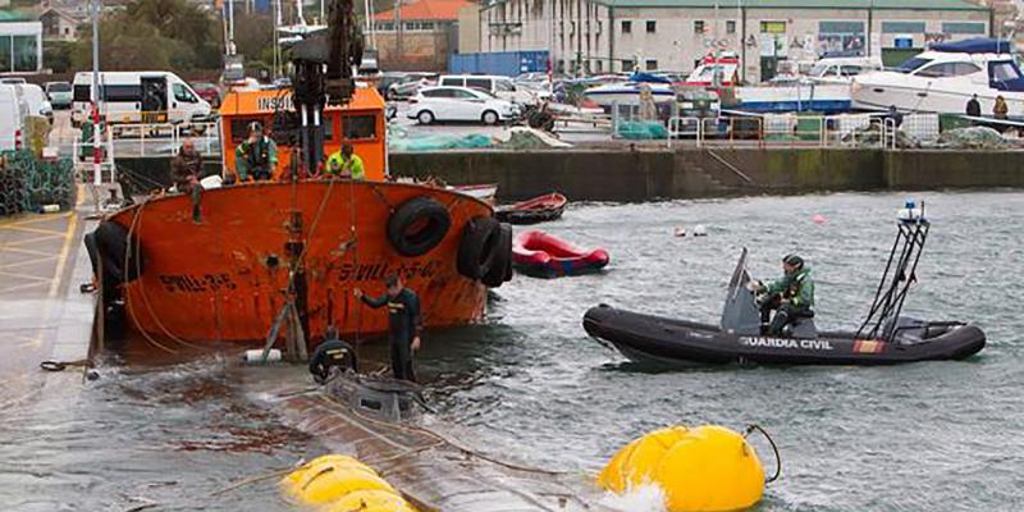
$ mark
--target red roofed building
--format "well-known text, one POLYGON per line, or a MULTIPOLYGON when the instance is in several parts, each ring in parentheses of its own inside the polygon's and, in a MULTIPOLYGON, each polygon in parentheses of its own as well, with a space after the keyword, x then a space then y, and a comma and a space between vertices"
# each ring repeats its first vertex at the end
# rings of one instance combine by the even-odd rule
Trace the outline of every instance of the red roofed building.
POLYGON ((467 0, 415 0, 396 9, 379 12, 374 17, 374 34, 370 44, 378 50, 379 64, 382 70, 407 70, 440 71, 446 69, 449 54, 458 50, 458 11, 474 4, 467 0))

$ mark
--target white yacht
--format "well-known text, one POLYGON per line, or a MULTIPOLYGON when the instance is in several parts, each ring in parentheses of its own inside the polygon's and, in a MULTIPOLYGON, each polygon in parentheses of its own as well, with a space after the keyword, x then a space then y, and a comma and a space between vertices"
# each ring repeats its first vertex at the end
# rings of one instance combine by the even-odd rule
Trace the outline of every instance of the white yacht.
POLYGON ((851 89, 854 108, 866 110, 885 110, 893 105, 903 112, 965 113, 966 105, 973 95, 977 95, 983 116, 991 116, 997 96, 1002 96, 1008 104, 1010 117, 1024 116, 1024 79, 1008 41, 980 38, 938 45, 906 61, 894 70, 874 72, 855 77, 851 89))
POLYGON ((651 73, 635 72, 627 81, 615 82, 597 86, 585 90, 583 94, 586 98, 603 108, 610 108, 616 104, 625 105, 639 105, 642 91, 646 88, 651 94, 654 103, 666 103, 674 101, 677 95, 669 80, 651 73))

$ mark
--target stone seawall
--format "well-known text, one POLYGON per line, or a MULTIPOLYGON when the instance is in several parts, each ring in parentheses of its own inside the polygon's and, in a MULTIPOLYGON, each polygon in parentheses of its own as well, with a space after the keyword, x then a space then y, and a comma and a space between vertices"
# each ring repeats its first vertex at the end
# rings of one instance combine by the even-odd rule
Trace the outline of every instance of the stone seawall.
MULTIPOLYGON (((952 151, 798 148, 773 149, 679 148, 641 148, 624 150, 569 149, 528 151, 458 151, 415 153, 394 153, 390 155, 391 172, 396 176, 424 178, 432 176, 452 184, 499 183, 499 198, 504 201, 526 198, 557 190, 576 200, 611 201, 640 201, 658 199, 725 196, 764 193, 792 193, 861 190, 900 190, 985 187, 1024 187, 1024 151, 952 151)), ((131 169, 140 176, 136 188, 150 188, 153 183, 169 184, 169 159, 150 158, 126 159, 118 159, 119 166, 131 169)), ((219 161, 207 162, 207 172, 217 172, 219 161)))

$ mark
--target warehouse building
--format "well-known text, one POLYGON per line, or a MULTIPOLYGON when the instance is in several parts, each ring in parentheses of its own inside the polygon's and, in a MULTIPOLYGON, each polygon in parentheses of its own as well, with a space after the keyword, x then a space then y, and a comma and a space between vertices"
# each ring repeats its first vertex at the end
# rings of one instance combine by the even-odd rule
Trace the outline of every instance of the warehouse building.
POLYGON ((993 10, 965 0, 495 0, 463 15, 477 17, 464 25, 478 27, 476 41, 466 43, 479 51, 550 50, 555 71, 572 74, 641 70, 690 71, 702 57, 718 52, 734 52, 741 60, 741 79, 752 83, 769 79, 786 63, 811 62, 825 55, 878 56, 889 66, 923 50, 929 43, 989 35, 993 33, 993 10))

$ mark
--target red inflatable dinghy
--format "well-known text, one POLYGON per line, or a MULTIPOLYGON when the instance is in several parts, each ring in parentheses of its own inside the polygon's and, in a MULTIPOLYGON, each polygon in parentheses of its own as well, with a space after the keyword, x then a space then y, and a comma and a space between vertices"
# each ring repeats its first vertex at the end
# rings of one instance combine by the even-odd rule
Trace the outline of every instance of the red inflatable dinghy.
POLYGON ((609 255, 604 249, 588 250, 580 248, 568 242, 538 230, 522 232, 515 239, 513 246, 513 264, 516 269, 525 274, 537 277, 552 277, 577 275, 598 272, 609 263, 609 255))

